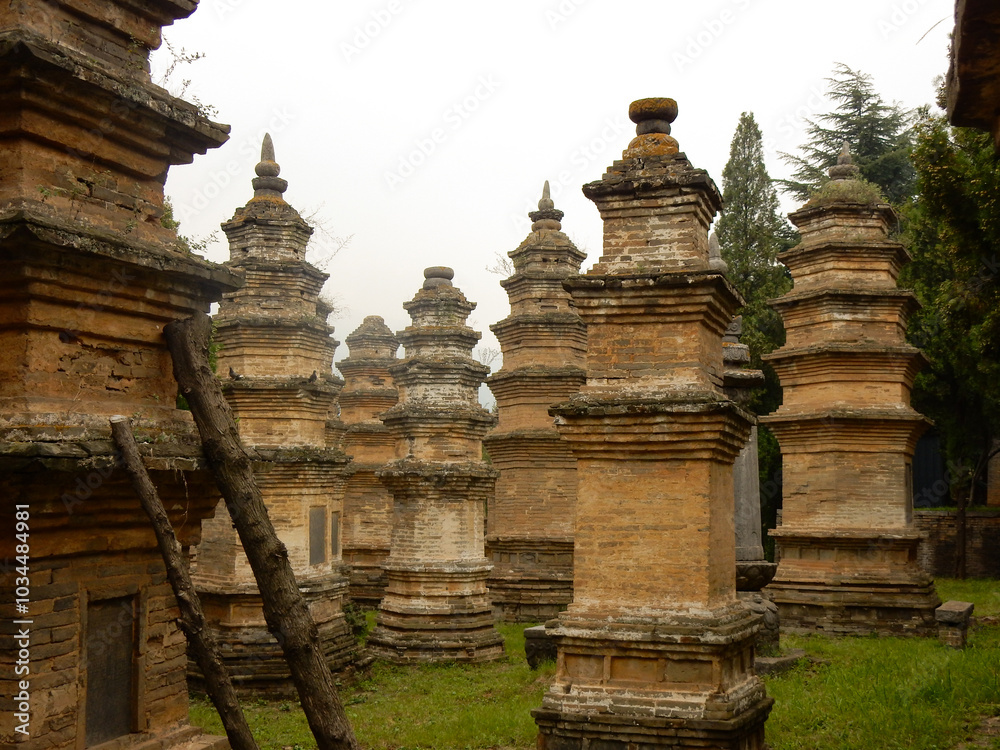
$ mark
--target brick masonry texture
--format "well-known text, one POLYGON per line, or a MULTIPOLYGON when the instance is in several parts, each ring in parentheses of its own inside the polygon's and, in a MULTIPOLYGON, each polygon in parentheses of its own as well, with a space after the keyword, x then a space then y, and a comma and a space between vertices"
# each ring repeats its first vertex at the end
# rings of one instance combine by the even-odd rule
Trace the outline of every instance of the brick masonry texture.
POLYGON ((587 329, 586 382, 576 394, 551 409, 559 431, 576 456, 578 484, 574 541, 574 600, 547 628, 558 646, 557 673, 540 709, 532 712, 539 727, 539 750, 627 746, 763 750, 764 724, 772 702, 752 667, 758 617, 736 599, 733 463, 750 434, 751 417, 723 393, 722 336, 741 300, 723 275, 710 265, 707 227, 721 204, 717 188, 705 172, 692 167, 668 133, 677 108, 671 99, 636 101, 629 110, 641 132, 600 180, 583 186, 604 220, 604 254, 587 275, 568 277, 563 283, 587 329), (661 113, 648 123, 650 109, 661 113))
POLYGON ((532 233, 510 255, 515 273, 501 282, 510 297, 511 315, 491 327, 500 342, 504 366, 487 381, 497 400, 499 425, 484 440, 489 457, 500 474, 487 514, 487 556, 493 565, 489 585, 495 615, 502 620, 536 622, 550 618, 566 607, 572 599, 574 507, 576 494, 576 464, 568 444, 556 430, 548 407, 572 396, 585 381, 586 328, 561 282, 578 274, 584 256, 561 231, 562 212, 555 209, 546 183, 536 211, 530 213, 532 233))
MULTIPOLYGON (((901 245, 887 237, 894 217, 888 204, 822 199, 822 193, 789 217, 800 230, 801 243, 778 257, 792 272, 794 289, 773 303, 785 321, 787 344, 767 357, 781 380, 784 404, 773 414, 762 418, 780 442, 783 460, 783 523, 772 532, 778 547, 779 567, 767 591, 780 610, 782 631, 929 635, 935 631, 933 612, 939 603, 930 578, 916 561, 920 535, 912 520, 912 460, 915 444, 929 422, 910 407, 910 392, 923 355, 905 342, 906 319, 916 306, 912 293, 896 289, 897 274, 909 257, 901 245)), ((846 189, 858 175, 847 151, 829 174, 846 189)))
MULTIPOLYGON (((288 184, 279 177, 270 136, 265 136, 252 199, 222 226, 230 243, 229 267, 245 272, 246 285, 225 296, 216 316, 217 369, 244 443, 257 451, 254 472, 275 530, 287 549, 296 579, 309 605, 327 661, 335 671, 354 663, 355 643, 341 608, 349 583, 341 558, 340 533, 348 459, 338 445, 342 431, 330 423, 343 382, 331 373, 336 344, 326 318, 331 309, 318 295, 327 276, 304 259, 312 229, 281 196, 288 184)), ((274 695, 296 694, 279 645, 267 629, 253 575, 228 513, 223 509, 205 527, 204 537, 196 552, 195 582, 210 621, 217 629, 226 661, 238 689, 274 695)), ((190 665, 193 686, 203 685, 196 663, 190 665)))
POLYGON ((353 458, 347 477, 344 497, 343 556, 345 564, 350 565, 350 599, 365 606, 377 606, 384 593, 386 582, 382 565, 388 556, 391 542, 393 508, 392 497, 375 472, 395 456, 395 440, 378 416, 395 405, 399 399, 389 367, 397 363, 398 340, 380 316, 369 316, 346 339, 350 354, 337 365, 344 377, 344 387, 340 395, 341 419, 345 427, 342 444, 344 452, 353 458))
POLYGON ((413 299, 404 304, 413 324, 396 335, 406 351, 403 359, 389 369, 399 392, 399 402, 380 417, 394 438, 396 458, 375 473, 393 496, 393 515, 390 552, 385 561, 386 590, 379 607, 376 627, 367 642, 376 656, 399 663, 453 661, 480 662, 503 656, 503 640, 495 628, 486 582, 491 566, 484 556, 484 511, 498 474, 482 460, 482 439, 496 420, 478 404, 478 389, 489 369, 469 356, 480 335, 465 324, 475 306, 452 284, 453 270, 443 267, 426 268, 424 283, 413 299))
MULTIPOLYGON (((176 408, 177 389, 162 332, 167 323, 203 311, 241 282, 239 274, 190 254, 164 222, 163 184, 169 167, 224 143, 229 127, 208 121, 194 106, 173 97, 149 81, 148 53, 159 45, 161 28, 190 13, 194 6, 169 2, 43 2, 31 0, 0 8, 0 234, 0 472, 2 529, 14 529, 16 504, 29 508, 31 654, 28 675, 15 675, 12 651, 0 651, 0 694, 14 696, 18 678, 31 680, 30 736, 15 734, 9 705, 0 723, 0 743, 32 750, 77 749, 96 736, 114 746, 162 750, 190 742, 201 733, 188 724, 185 639, 175 622, 179 616, 152 529, 124 471, 117 466, 107 417, 130 414, 143 457, 184 548, 199 542, 202 521, 212 515, 220 498, 208 474, 190 415, 176 408), (122 644, 113 666, 132 678, 110 735, 93 714, 109 692, 87 657, 107 654, 110 644, 122 644), (111 614, 102 626, 89 617, 100 610, 111 614)), ((0 558, 14 560, 13 533, 0 541, 0 558)), ((0 592, 5 603, 14 603, 11 575, 0 592)))

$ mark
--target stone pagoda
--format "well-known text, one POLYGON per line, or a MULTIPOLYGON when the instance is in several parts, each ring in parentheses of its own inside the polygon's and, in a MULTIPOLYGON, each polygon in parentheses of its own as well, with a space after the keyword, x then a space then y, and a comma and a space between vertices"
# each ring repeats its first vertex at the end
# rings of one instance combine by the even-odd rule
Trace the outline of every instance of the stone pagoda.
POLYGON ((910 407, 910 392, 923 355, 905 341, 906 321, 917 305, 913 293, 896 288, 897 275, 909 256, 901 244, 887 237, 896 217, 871 186, 861 181, 846 146, 827 183, 803 208, 789 216, 801 232, 801 243, 779 256, 793 276, 794 289, 773 303, 783 317, 787 344, 767 357, 780 377, 784 404, 772 415, 762 418, 779 440, 783 458, 783 525, 771 532, 779 549, 779 570, 768 590, 779 607, 783 630, 843 633, 928 634, 935 632, 934 609, 939 603, 930 579, 917 562, 919 535, 912 518, 912 458, 917 440, 929 422, 910 407))
POLYGON ((537 211, 530 213, 532 233, 510 254, 515 274, 501 282, 510 297, 511 315, 491 327, 501 346, 504 367, 487 380, 497 400, 499 424, 484 440, 490 459, 500 474, 487 514, 487 554, 493 565, 489 586, 495 613, 501 620, 542 622, 566 608, 572 598, 573 521, 576 492, 576 463, 569 446, 554 427, 548 408, 576 393, 585 381, 586 329, 561 282, 577 274, 585 257, 560 230, 563 212, 554 208, 547 181, 537 211))
POLYGON ((452 284, 453 270, 442 267, 426 268, 424 285, 405 306, 413 324, 397 335, 406 350, 403 361, 389 369, 399 390, 399 403, 381 416, 395 438, 397 459, 376 473, 392 493, 394 506, 391 551, 384 564, 387 586, 368 645, 378 657, 397 662, 486 661, 503 655, 503 640, 495 629, 486 581, 491 568, 484 555, 484 510, 498 473, 482 461, 482 439, 496 420, 478 404, 478 390, 489 369, 469 356, 480 335, 465 324, 475 306, 452 284))
POLYGON ((558 649, 557 673, 540 709, 535 711, 541 750, 605 747, 763 749, 765 720, 773 703, 753 669, 755 637, 759 619, 736 598, 732 463, 748 439, 752 417, 724 394, 722 336, 742 300, 723 274, 710 266, 708 228, 722 201, 707 172, 693 168, 668 132, 678 110, 672 99, 644 99, 633 103, 628 114, 637 125, 637 136, 601 180, 583 186, 585 195, 596 203, 604 223, 604 254, 586 274, 564 282, 588 330, 586 384, 576 396, 551 410, 577 459, 578 483, 575 532, 573 603, 549 629, 558 649))
MULTIPOLYGON (((252 199, 222 226, 230 245, 229 267, 246 273, 246 286, 225 296, 215 320, 219 350, 217 367, 225 395, 235 413, 242 441, 259 456, 253 470, 275 529, 285 546, 297 581, 308 603, 331 667, 338 670, 353 660, 355 644, 341 608, 347 587, 340 554, 340 524, 346 455, 326 442, 327 417, 343 383, 331 373, 336 342, 326 321, 331 307, 318 297, 327 276, 305 260, 306 248, 312 229, 282 197, 288 183, 280 177, 270 137, 265 135, 252 199)), ((266 627, 255 580, 227 511, 221 507, 215 519, 205 526, 203 543, 198 547, 195 582, 208 616, 218 629, 228 666, 239 688, 272 693, 291 692, 292 686, 281 648, 266 627)))
POLYGON ((168 323, 200 313, 240 283, 239 275, 191 253, 164 220, 163 184, 169 169, 227 141, 229 127, 209 121, 193 106, 150 82, 148 53, 161 44, 161 28, 193 12, 195 3, 25 0, 0 7, 0 379, 0 556, 6 568, 0 582, 3 646, 0 650, 0 746, 31 750, 72 750, 95 746, 157 750, 229 747, 223 738, 205 736, 188 722, 185 637, 176 624, 179 614, 153 530, 111 441, 109 417, 129 414, 146 464, 183 548, 198 542, 202 523, 220 501, 189 412, 177 408, 177 388, 163 330, 168 323))
MULTIPOLYGON (((765 559, 762 536, 757 427, 755 419, 747 442, 737 457, 733 469, 736 558, 736 585, 739 599, 756 612, 762 615, 762 623, 757 642, 757 654, 773 654, 779 647, 779 617, 776 605, 760 592, 773 578, 776 571, 776 564, 765 559)), ((751 358, 748 345, 739 342, 742 331, 742 316, 737 316, 731 323, 723 338, 724 390, 731 399, 742 406, 747 403, 753 389, 763 385, 765 377, 761 370, 750 369, 751 358)), ((710 239, 710 247, 717 247, 718 241, 714 232, 710 239)), ((719 252, 717 262, 724 265, 719 252)))
POLYGON ((398 362, 396 354, 400 342, 379 316, 369 316, 346 340, 350 354, 337 365, 344 378, 344 386, 339 398, 340 418, 345 426, 342 448, 352 459, 344 492, 343 559, 350 568, 350 599, 366 607, 377 607, 385 591, 385 576, 382 565, 390 551, 393 506, 391 494, 376 476, 376 470, 395 457, 395 438, 378 416, 397 403, 398 395, 389 368, 398 362))

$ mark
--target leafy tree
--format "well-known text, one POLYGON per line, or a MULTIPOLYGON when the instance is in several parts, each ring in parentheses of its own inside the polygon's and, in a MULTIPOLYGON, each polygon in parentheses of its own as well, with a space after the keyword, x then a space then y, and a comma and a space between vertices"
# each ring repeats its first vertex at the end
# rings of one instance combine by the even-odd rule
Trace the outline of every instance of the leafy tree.
MULTIPOLYGON (((765 385, 754 393, 748 405, 758 414, 773 412, 781 403, 781 388, 773 368, 760 358, 785 343, 781 316, 768 305, 768 300, 782 295, 790 289, 791 281, 784 266, 777 262, 777 253, 794 245, 798 235, 780 215, 776 189, 764 166, 762 137, 752 113, 745 112, 741 116, 731 143, 730 157, 723 171, 723 211, 715 227, 722 255, 728 266, 728 277, 744 298, 742 342, 749 346, 752 366, 765 372, 765 385)), ((768 429, 759 429, 759 465, 761 481, 762 523, 769 528, 775 525, 777 508, 780 502, 777 479, 780 471, 780 455, 777 442, 768 429)))
POLYGON ((875 90, 872 77, 838 62, 835 67, 833 77, 826 79, 829 85, 827 96, 834 102, 835 109, 809 122, 807 143, 800 147, 801 156, 782 154, 784 160, 794 168, 793 179, 780 181, 783 190, 804 201, 827 180, 827 169, 834 165, 844 142, 849 143, 855 163, 860 169, 862 177, 878 185, 892 204, 899 206, 914 194, 915 174, 908 155, 912 145, 911 123, 914 115, 897 104, 887 104, 875 90))
POLYGON ((913 158, 917 176, 918 197, 903 211, 906 224, 905 237, 914 260, 903 270, 902 281, 912 287, 923 307, 909 322, 908 335, 912 343, 922 348, 930 363, 917 378, 914 394, 914 406, 936 421, 952 478, 952 495, 961 508, 972 500, 977 478, 983 471, 994 438, 1000 435, 1000 343, 1000 171, 990 134, 971 129, 949 127, 944 117, 925 112, 917 125, 913 158))

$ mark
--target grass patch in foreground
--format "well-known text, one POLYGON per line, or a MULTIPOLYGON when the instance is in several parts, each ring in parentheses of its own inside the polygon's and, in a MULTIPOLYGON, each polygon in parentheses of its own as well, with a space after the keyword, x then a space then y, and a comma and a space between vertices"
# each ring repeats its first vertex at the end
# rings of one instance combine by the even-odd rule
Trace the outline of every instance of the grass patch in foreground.
POLYGON ((1000 581, 989 579, 967 579, 935 578, 935 586, 941 601, 955 600, 973 602, 975 605, 973 617, 995 617, 1000 616, 1000 581))
POLYGON ((955 747, 978 723, 981 716, 1000 712, 1000 626, 980 627, 971 635, 969 648, 962 652, 944 647, 934 639, 861 637, 835 639, 824 636, 782 636, 784 648, 803 648, 811 655, 830 663, 802 665, 787 674, 765 678, 768 693, 775 698, 775 706, 766 725, 767 739, 773 750, 942 750, 955 747))
MULTIPOLYGON (((497 662, 471 665, 454 663, 420 666, 396 666, 378 662, 354 684, 340 688, 340 696, 361 745, 370 750, 390 750, 396 748, 434 748, 460 750, 468 748, 516 748, 526 750, 534 747, 538 731, 529 711, 540 706, 543 694, 554 673, 554 664, 546 664, 532 672, 524 659, 523 625, 498 625, 498 629, 505 638, 506 656, 497 662)), ((244 700, 244 711, 261 750, 279 750, 287 745, 307 750, 316 746, 298 702, 244 700)), ((200 698, 191 701, 191 722, 215 734, 225 733, 210 701, 200 698)))
MULTIPOLYGON (((809 655, 830 663, 804 665, 784 675, 766 677, 767 691, 777 700, 766 726, 766 737, 773 750, 952 750, 973 731, 982 716, 1000 713, 1000 625, 981 625, 973 629, 967 651, 947 649, 931 638, 834 638, 823 636, 783 636, 785 648, 805 648, 809 655)), ((505 659, 490 664, 468 665, 453 664, 404 667, 378 663, 354 685, 342 687, 340 693, 361 744, 369 750, 432 748, 446 750, 532 750, 538 732, 529 711, 539 706, 555 667, 549 663, 536 673, 527 668, 523 653, 523 625, 499 625, 508 649, 505 659)), ((308 750, 316 746, 297 702, 267 702, 248 700, 243 705, 261 750, 278 750, 287 746, 308 750)), ((999 581, 936 580, 940 597, 975 602, 977 616, 1000 615, 999 581)), ((224 734, 220 722, 208 700, 192 700, 191 721, 215 734, 224 734)))

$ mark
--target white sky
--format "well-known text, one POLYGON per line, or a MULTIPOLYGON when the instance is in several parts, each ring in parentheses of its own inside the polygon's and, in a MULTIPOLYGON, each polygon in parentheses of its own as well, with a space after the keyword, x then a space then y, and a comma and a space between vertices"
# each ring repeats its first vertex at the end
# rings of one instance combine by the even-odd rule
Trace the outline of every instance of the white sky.
MULTIPOLYGON (((566 212, 562 228, 588 256, 585 269, 601 254, 601 221, 579 186, 599 178, 635 134, 626 112, 632 99, 655 96, 676 98, 680 113, 672 132, 695 167, 706 168, 719 185, 740 112, 753 111, 765 138, 767 168, 773 178, 788 176, 778 151, 794 151, 803 140, 804 119, 832 108, 822 97, 836 61, 872 75, 882 97, 911 108, 934 101, 934 78, 947 70, 947 40, 953 26, 954 0, 705 0, 686 2, 671 0, 351 0, 347 2, 240 0, 202 0, 195 14, 164 31, 174 49, 205 53, 205 58, 179 68, 165 84, 175 93, 191 78, 185 95, 218 108, 216 120, 233 126, 230 142, 188 165, 171 168, 167 186, 184 234, 200 238, 215 230, 252 196, 251 180, 263 132, 270 131, 288 189, 284 197, 305 216, 316 213, 333 236, 353 236, 348 246, 323 265, 333 243, 315 233, 310 258, 332 274, 326 288, 344 309, 332 322, 341 341, 368 315, 382 315, 394 331, 411 322, 401 306, 420 287, 424 267, 443 264, 456 269, 455 283, 477 306, 469 323, 484 334, 481 346, 498 346, 487 326, 510 313, 499 277, 484 270, 526 238, 544 179, 550 180, 556 207, 566 212)), ((219 263, 229 258, 222 231, 206 257, 219 263)), ((154 56, 154 80, 165 68, 165 47, 154 56)), ((349 353, 342 343, 337 360, 349 353)))

